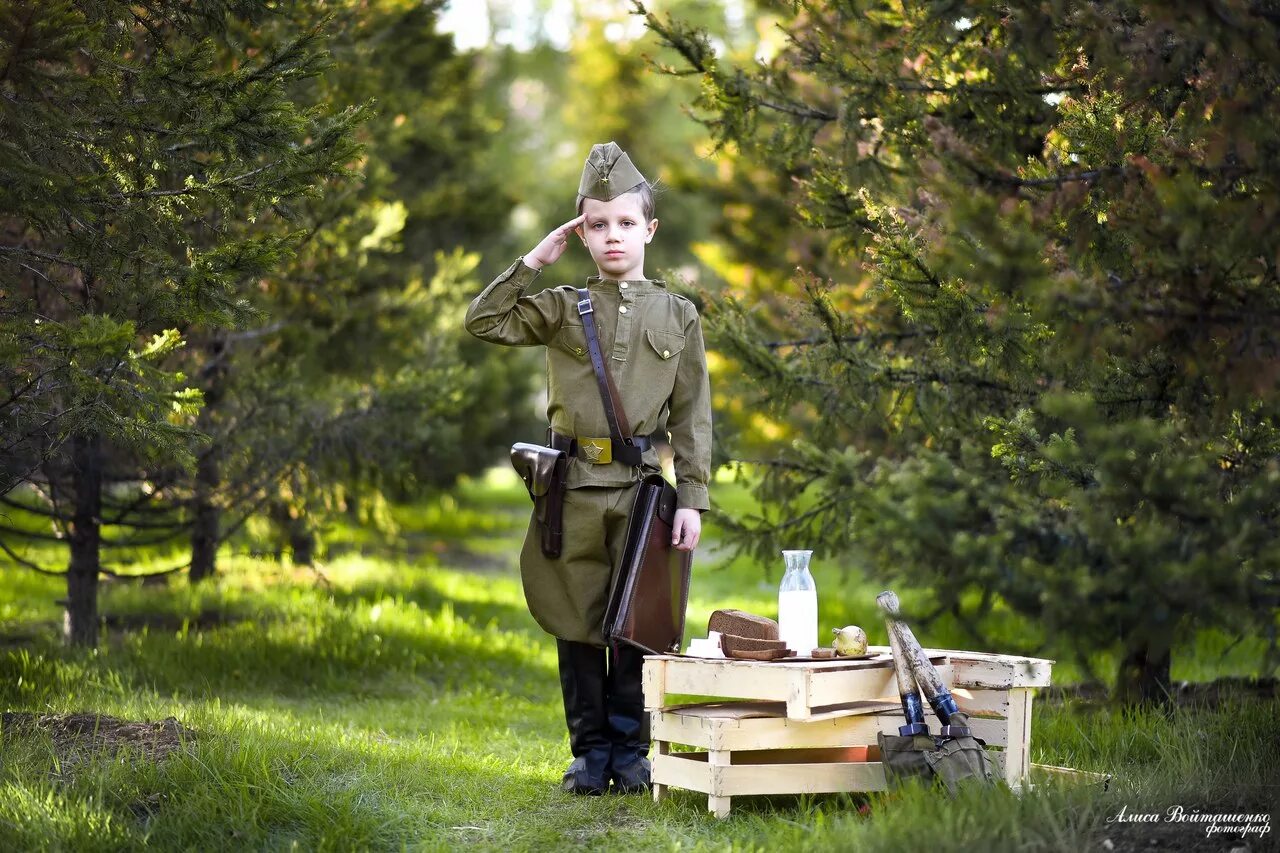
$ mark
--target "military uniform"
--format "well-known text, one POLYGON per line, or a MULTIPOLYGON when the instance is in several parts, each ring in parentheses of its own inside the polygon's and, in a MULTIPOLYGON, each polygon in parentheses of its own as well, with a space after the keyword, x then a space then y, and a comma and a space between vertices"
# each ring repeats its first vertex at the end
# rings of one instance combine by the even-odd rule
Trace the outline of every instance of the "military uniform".
MULTIPOLYGON (((664 423, 674 454, 678 507, 707 510, 711 443, 710 393, 700 321, 694 304, 653 280, 618 282, 593 276, 588 281, 601 348, 618 388, 623 407, 636 435, 651 435, 664 423)), ((641 469, 615 461, 597 465, 578 455, 570 459, 564 511, 564 542, 560 559, 544 558, 532 518, 521 556, 522 579, 531 613, 547 633, 569 640, 603 645, 602 624, 612 569, 616 566, 635 484, 644 473, 662 470, 655 449, 645 450, 641 469), (613 551, 604 550, 604 542, 614 543, 613 551)), ((540 274, 518 260, 472 301, 466 316, 466 329, 483 340, 513 346, 547 346, 548 393, 547 413, 552 431, 569 437, 609 437, 609 429, 591 361, 573 286, 555 287, 525 296, 524 291, 540 274)))
MULTIPOLYGON (((648 786, 648 726, 640 684, 641 654, 625 646, 604 650, 603 620, 614 569, 619 564, 629 512, 641 477, 662 470, 655 449, 645 449, 639 467, 607 460, 610 430, 589 353, 575 287, 561 286, 525 294, 540 273, 518 260, 472 301, 465 318, 465 328, 479 339, 510 346, 546 346, 548 379, 547 419, 554 434, 577 439, 578 454, 570 456, 563 509, 563 538, 560 556, 550 559, 542 553, 536 521, 531 517, 520 559, 523 586, 530 611, 540 626, 557 638, 562 688, 574 762, 565 776, 565 788, 576 793, 599 793, 611 782, 624 791, 648 786)), ((673 448, 678 508, 709 510, 708 484, 712 441, 710 392, 700 320, 695 306, 657 280, 617 281, 596 276, 587 280, 601 350, 634 435, 667 438, 673 448)), ((624 152, 611 143, 594 146, 584 170, 579 195, 608 200, 635 188, 643 179, 624 152)))

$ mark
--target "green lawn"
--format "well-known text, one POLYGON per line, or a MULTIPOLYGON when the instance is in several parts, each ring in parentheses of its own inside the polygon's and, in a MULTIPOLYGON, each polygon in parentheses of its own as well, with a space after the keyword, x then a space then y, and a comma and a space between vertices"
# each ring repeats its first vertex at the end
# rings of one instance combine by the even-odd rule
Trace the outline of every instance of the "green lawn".
MULTIPOLYGON (((739 798, 727 822, 709 817, 704 797, 681 791, 659 805, 643 797, 573 798, 555 787, 569 758, 551 641, 524 610, 515 560, 529 507, 515 478, 497 471, 430 505, 393 508, 394 535, 332 528, 325 533, 329 556, 315 572, 249 556, 247 537, 224 553, 220 579, 195 592, 178 578, 170 586, 107 585, 100 606, 112 625, 96 653, 65 651, 57 638, 61 582, 5 565, 0 593, 0 709, 23 712, 98 712, 132 720, 176 719, 196 734, 186 747, 157 762, 137 754, 68 755, 44 738, 5 731, 0 779, 0 849, 168 849, 485 849, 830 850, 1102 849, 1105 838, 1117 849, 1231 849, 1230 841, 1206 840, 1200 828, 1107 823, 1123 806, 1131 813, 1180 806, 1203 811, 1269 810, 1280 784, 1273 760, 1280 718, 1274 703, 1232 699, 1216 709, 1123 714, 1100 708, 1038 702, 1033 727, 1033 761, 1114 773, 1110 788, 1052 785, 1018 797, 1003 789, 966 793, 956 800, 914 788, 889 795, 739 798)), ((689 617, 690 633, 702 633, 710 610, 731 605, 771 615, 779 568, 723 559, 710 523, 706 553, 697 568, 689 617)), ((823 630, 854 621, 883 643, 874 611, 875 584, 822 562, 815 558, 823 630)), ((1205 635, 1179 653, 1176 678, 1248 673, 1257 663, 1260 645, 1205 635)), ((929 646, 970 646, 960 628, 939 620, 918 633, 929 646)), ((1014 647, 1038 643, 1031 628, 1005 613, 991 628, 1014 647)), ((743 507, 749 499, 740 487, 720 484, 716 503, 743 507)), ((1079 678, 1078 668, 1057 667, 1054 680, 1079 678)), ((1271 838, 1253 839, 1249 850, 1266 850, 1271 838)))

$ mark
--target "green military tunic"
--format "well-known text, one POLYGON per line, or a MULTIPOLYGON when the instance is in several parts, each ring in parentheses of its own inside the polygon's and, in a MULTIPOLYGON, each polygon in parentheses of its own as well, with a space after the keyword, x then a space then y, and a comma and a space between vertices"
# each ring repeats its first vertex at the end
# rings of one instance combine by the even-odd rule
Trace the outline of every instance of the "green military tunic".
MULTIPOLYGON (((679 508, 709 509, 708 487, 712 441, 710 392, 700 320, 695 306, 656 280, 615 281, 598 277, 587 279, 600 345, 635 436, 652 435, 665 427, 672 447, 679 508)), ((636 482, 646 473, 660 471, 660 460, 652 447, 644 452, 640 469, 616 461, 597 465, 578 458, 570 458, 564 513, 563 551, 557 560, 542 556, 535 522, 531 519, 521 556, 522 578, 529 609, 543 629, 565 640, 602 644, 602 625, 613 569, 617 564, 636 482)), ((508 346, 547 346, 548 394, 547 416, 553 430, 569 437, 608 437, 610 432, 577 306, 577 291, 569 286, 550 288, 528 295, 523 292, 541 274, 518 260, 471 302, 464 327, 479 339, 508 346)))

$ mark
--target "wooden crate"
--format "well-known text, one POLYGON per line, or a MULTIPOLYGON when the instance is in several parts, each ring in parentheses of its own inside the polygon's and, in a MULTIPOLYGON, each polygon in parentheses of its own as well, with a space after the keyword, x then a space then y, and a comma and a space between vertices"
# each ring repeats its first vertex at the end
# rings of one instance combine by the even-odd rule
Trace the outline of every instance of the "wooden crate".
MULTIPOLYGON (((651 711, 654 743, 653 793, 660 800, 671 786, 707 793, 709 811, 727 817, 733 796, 787 793, 823 793, 884 790, 887 781, 874 749, 877 732, 895 733, 902 720, 888 649, 872 647, 879 656, 867 661, 832 661, 765 663, 656 656, 645 659, 645 704, 651 711), (665 699, 670 694, 757 700, 668 706, 665 699), (672 751, 673 744, 692 747, 699 751, 672 751)), ((928 650, 961 709, 970 715, 974 734, 985 741, 998 774, 1012 787, 1020 790, 1030 778, 1029 746, 1032 690, 1048 685, 1052 661, 957 651, 928 650)), ((930 710, 925 714, 932 730, 937 732, 938 722, 930 710)))
MULTIPOLYGON (((693 695, 726 699, 748 699, 786 702, 788 718, 795 720, 817 720, 867 712, 867 702, 897 697, 897 690, 892 661, 887 653, 865 660, 827 660, 792 662, 781 661, 767 662, 724 659, 707 659, 667 655, 646 657, 644 667, 644 689, 646 709, 652 711, 665 707, 668 694, 693 695)), ((930 655, 946 684, 951 685, 951 670, 945 655, 930 655)))

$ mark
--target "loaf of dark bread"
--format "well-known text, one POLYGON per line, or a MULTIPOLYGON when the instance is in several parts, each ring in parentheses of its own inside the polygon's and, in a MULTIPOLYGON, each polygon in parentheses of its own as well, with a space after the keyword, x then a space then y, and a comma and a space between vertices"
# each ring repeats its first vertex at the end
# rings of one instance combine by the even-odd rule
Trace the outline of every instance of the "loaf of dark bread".
POLYGON ((726 635, 733 635, 739 637, 766 640, 778 640, 780 635, 777 621, 734 609, 722 609, 712 612, 708 625, 708 632, 714 631, 726 635))

